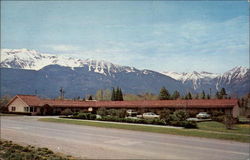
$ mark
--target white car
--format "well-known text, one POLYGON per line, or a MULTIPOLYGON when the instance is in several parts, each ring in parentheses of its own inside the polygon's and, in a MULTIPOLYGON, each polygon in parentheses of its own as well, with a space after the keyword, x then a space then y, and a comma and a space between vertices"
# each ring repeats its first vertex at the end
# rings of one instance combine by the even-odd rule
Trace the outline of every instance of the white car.
POLYGON ((128 116, 132 117, 137 115, 137 112, 134 111, 130 109, 126 111, 128 115, 128 116))
POLYGON ((197 114, 196 117, 197 118, 210 118, 210 115, 205 112, 201 112, 197 114))
POLYGON ((143 113, 143 115, 139 115, 136 117, 141 118, 160 118, 160 116, 152 112, 147 112, 149 113, 143 113))

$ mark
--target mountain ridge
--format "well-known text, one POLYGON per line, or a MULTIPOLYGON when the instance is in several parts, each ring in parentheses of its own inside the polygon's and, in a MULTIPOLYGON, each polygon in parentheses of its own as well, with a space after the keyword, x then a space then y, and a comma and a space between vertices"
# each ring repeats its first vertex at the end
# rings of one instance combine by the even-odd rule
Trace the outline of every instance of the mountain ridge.
MULTIPOLYGON (((28 70, 33 74, 41 74, 45 72, 51 73, 53 70, 59 77, 63 78, 63 76, 70 76, 74 75, 73 80, 78 79, 83 84, 75 84, 78 85, 84 85, 84 83, 91 84, 95 89, 93 90, 99 89, 93 85, 95 85, 101 88, 109 88, 113 86, 121 86, 123 81, 125 91, 135 93, 145 92, 147 91, 155 93, 160 89, 160 86, 165 86, 171 90, 169 91, 179 90, 184 94, 189 91, 195 93, 201 92, 203 89, 207 92, 211 90, 215 93, 218 90, 223 87, 227 89, 229 94, 243 95, 249 92, 249 68, 238 66, 224 73, 220 74, 212 73, 204 71, 200 72, 193 71, 192 73, 163 72, 159 72, 151 70, 145 70, 147 69, 140 70, 134 67, 117 65, 110 62, 87 59, 83 59, 60 56, 57 55, 40 53, 34 50, 22 49, 1 49, 1 66, 2 70, 5 68, 28 70), (81 80, 76 76, 82 77, 85 81, 81 80), (92 79, 86 79, 89 75, 92 79), (94 83, 104 83, 101 85, 94 83), (93 84, 89 81, 94 81, 93 84), (109 85, 106 85, 107 81, 109 85)), ((7 75, 8 70, 12 74, 16 74, 16 72, 5 69, 7 75)), ((92 93, 91 88, 88 91, 92 93)), ((57 82, 51 81, 52 84, 57 82)), ((66 84, 70 82, 63 82, 66 84)), ((72 80, 68 79, 66 80, 70 81, 72 80)), ((12 82, 16 84, 16 81, 12 82)))

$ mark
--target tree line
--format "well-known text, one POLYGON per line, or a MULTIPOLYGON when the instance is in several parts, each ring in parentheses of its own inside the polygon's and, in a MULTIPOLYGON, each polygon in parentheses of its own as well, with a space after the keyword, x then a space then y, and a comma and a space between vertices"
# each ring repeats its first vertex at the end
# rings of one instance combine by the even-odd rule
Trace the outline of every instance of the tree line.
MULTIPOLYGON (((105 90, 101 90, 103 89, 98 90, 95 95, 91 95, 87 96, 87 100, 110 101, 108 100, 114 101, 133 100, 169 100, 184 99, 188 100, 193 99, 230 99, 231 97, 227 95, 225 87, 220 89, 222 90, 218 91, 217 91, 215 95, 213 95, 206 93, 205 93, 204 89, 201 93, 193 94, 191 92, 187 92, 185 95, 181 95, 180 91, 175 90, 172 94, 164 87, 161 88, 159 94, 148 93, 140 94, 123 94, 123 90, 119 87, 115 88, 113 86, 112 90, 107 89, 105 90)), ((75 98, 76 100, 80 100, 79 96, 78 98, 75 98)), ((82 99, 85 100, 85 98, 82 99)))
MULTIPOLYGON (((181 96, 180 92, 176 90, 174 91, 172 95, 169 92, 165 87, 162 87, 159 94, 159 100, 169 100, 184 99, 188 100, 189 99, 210 99, 212 98, 210 94, 206 94, 204 90, 199 94, 200 93, 196 94, 192 94, 191 92, 189 92, 183 96, 181 96)), ((214 97, 216 99, 231 99, 231 97, 227 95, 225 88, 223 88, 219 91, 217 91, 214 97)))

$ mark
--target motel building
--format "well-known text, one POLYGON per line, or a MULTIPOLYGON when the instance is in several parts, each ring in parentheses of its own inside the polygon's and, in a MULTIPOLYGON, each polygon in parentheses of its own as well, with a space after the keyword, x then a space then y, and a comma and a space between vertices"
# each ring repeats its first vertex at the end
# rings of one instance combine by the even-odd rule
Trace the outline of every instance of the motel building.
POLYGON ((149 112, 154 112, 159 114, 161 110, 166 109, 173 111, 181 109, 188 111, 197 112, 210 112, 219 111, 225 113, 223 114, 231 115, 235 118, 237 118, 239 114, 239 108, 237 99, 207 99, 183 100, 151 100, 129 101, 88 101, 70 100, 48 99, 42 99, 37 96, 33 95, 16 95, 7 105, 9 112, 16 113, 21 113, 31 115, 59 115, 62 111, 66 109, 70 109, 74 112, 78 112, 83 111, 87 112, 96 113, 97 109, 101 108, 112 109, 131 109, 135 111, 140 113, 149 112))

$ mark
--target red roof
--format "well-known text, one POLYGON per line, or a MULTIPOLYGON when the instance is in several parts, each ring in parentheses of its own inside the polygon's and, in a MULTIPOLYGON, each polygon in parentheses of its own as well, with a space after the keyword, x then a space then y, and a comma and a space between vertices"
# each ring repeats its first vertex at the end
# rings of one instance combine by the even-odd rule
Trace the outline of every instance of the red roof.
POLYGON ((48 105, 52 107, 80 107, 85 108, 89 107, 93 107, 120 108, 152 108, 164 108, 162 107, 171 108, 209 108, 231 108, 237 105, 237 99, 224 99, 196 100, 154 100, 132 101, 86 101, 66 100, 62 100, 42 99, 34 95, 18 95, 12 99, 8 104, 8 105, 16 98, 21 98, 27 105, 32 106, 41 106, 48 105))
POLYGON ((11 99, 7 105, 7 106, 11 103, 16 99, 19 98, 25 103, 30 106, 39 106, 39 105, 41 101, 42 100, 38 97, 34 95, 16 95, 15 97, 11 99))

